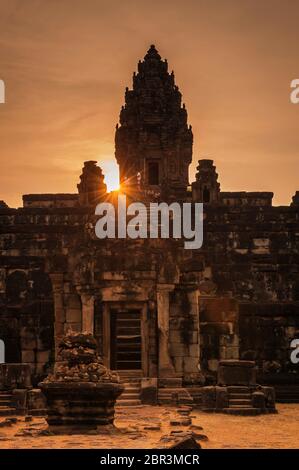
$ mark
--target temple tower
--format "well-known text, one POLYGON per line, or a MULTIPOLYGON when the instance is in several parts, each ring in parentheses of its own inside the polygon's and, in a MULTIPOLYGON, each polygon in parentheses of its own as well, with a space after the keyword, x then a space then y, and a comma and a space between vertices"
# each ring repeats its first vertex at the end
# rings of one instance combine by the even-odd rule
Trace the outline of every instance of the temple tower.
POLYGON ((220 188, 220 184, 218 181, 218 176, 215 165, 213 164, 213 160, 207 159, 202 159, 198 161, 196 177, 196 181, 192 183, 192 198, 194 202, 201 202, 206 204, 218 202, 219 200, 220 188))
POLYGON ((178 199, 185 196, 188 184, 188 168, 192 158, 192 150, 193 138, 191 126, 187 125, 187 113, 185 105, 181 103, 181 94, 175 83, 174 74, 168 72, 168 65, 166 60, 162 60, 153 44, 142 61, 138 62, 138 73, 133 75, 133 90, 126 89, 125 96, 125 104, 120 111, 120 125, 116 126, 115 143, 115 155, 120 168, 120 183, 124 186, 142 189, 149 194, 157 194, 164 198, 178 199))
POLYGON ((80 177, 80 182, 77 186, 79 194, 79 201, 80 205, 86 206, 91 205, 95 205, 106 196, 107 191, 107 187, 104 181, 104 176, 101 168, 97 166, 97 161, 86 161, 82 170, 82 173, 80 177))

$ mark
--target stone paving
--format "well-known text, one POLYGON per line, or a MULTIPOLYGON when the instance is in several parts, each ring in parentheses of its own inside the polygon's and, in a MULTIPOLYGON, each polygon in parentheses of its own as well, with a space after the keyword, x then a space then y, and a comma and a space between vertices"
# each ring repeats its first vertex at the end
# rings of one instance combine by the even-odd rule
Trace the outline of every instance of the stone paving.
POLYGON ((98 434, 94 431, 84 435, 73 435, 63 436, 47 435, 45 419, 39 417, 35 417, 25 423, 25 417, 17 417, 17 422, 10 425, 1 425, 6 418, 0 420, 0 448, 95 448, 165 448, 173 444, 173 436, 182 436, 192 434, 203 448, 299 448, 299 404, 285 405, 277 404, 278 414, 253 417, 235 416, 229 416, 221 414, 211 414, 193 410, 186 415, 184 408, 142 406, 134 408, 125 408, 118 410, 115 423, 116 429, 112 430, 106 429, 105 433, 98 434))

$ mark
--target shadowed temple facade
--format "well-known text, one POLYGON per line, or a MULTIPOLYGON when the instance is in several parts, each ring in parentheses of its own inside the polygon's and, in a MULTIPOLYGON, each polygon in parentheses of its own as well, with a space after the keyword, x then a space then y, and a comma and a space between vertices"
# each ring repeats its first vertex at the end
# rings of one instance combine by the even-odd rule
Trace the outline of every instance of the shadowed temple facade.
POLYGON ((163 60, 152 45, 133 76, 133 87, 125 90, 125 101, 115 133, 115 155, 120 171, 121 190, 130 202, 202 202, 204 206, 204 240, 201 249, 186 250, 181 239, 98 239, 95 235, 95 207, 101 200, 116 203, 117 193, 108 193, 102 169, 93 161, 85 162, 76 194, 31 194, 23 196, 23 208, 13 209, 0 201, 0 337, 5 343, 4 387, 9 364, 29 367, 33 386, 45 377, 59 358, 58 341, 68 330, 93 332, 105 365, 119 372, 124 381, 135 380, 138 386, 125 396, 124 402, 158 403, 200 401, 202 385, 214 384, 219 362, 226 359, 256 361, 259 382, 275 385, 278 399, 299 401, 299 371, 290 359, 292 339, 299 338, 299 193, 295 194, 289 206, 273 207, 271 192, 222 192, 214 162, 207 159, 199 159, 195 181, 189 186, 188 172, 192 157, 193 134, 173 72, 169 73, 167 61, 163 60))

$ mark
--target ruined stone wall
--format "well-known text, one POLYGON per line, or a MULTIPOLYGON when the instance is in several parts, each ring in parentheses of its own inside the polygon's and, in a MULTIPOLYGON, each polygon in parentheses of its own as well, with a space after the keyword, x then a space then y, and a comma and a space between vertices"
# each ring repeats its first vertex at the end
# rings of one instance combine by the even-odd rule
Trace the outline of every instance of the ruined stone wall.
MULTIPOLYGON (((50 313, 45 314, 48 319, 45 325, 37 320, 42 314, 33 307, 27 308, 32 281, 32 272, 48 273, 52 279, 59 273, 59 287, 45 299, 37 295, 34 301, 51 303, 56 298, 60 303, 60 335, 70 328, 77 330, 82 327, 82 286, 93 289, 95 295, 101 294, 108 286, 114 296, 124 300, 145 302, 148 307, 150 376, 157 374, 158 350, 157 309, 157 283, 166 283, 172 286, 170 296, 170 315, 169 348, 175 370, 187 378, 191 376, 198 358, 200 344, 201 366, 213 373, 219 358, 236 358, 239 340, 241 357, 254 347, 257 359, 262 368, 270 356, 277 359, 276 342, 269 346, 265 336, 258 345, 249 341, 262 337, 259 333, 261 315, 259 305, 273 305, 267 312, 267 323, 273 331, 278 331, 285 349, 291 335, 296 335, 299 298, 299 223, 298 206, 284 207, 263 207, 208 205, 205 209, 203 248, 195 251, 184 250, 180 242, 162 240, 97 240, 94 235, 94 222, 93 211, 85 208, 29 208, 17 209, 0 208, 0 275, 1 323, 6 325, 4 332, 9 344, 16 343, 14 361, 22 357, 32 363, 37 374, 43 373, 49 362, 52 352, 49 341, 42 345, 38 340, 45 326, 50 335, 50 313), (18 299, 11 306, 7 283, 8 276, 15 270, 25 272, 26 280, 20 278, 17 282, 18 299), (196 321, 196 309, 187 309, 190 283, 197 285, 200 293, 199 336, 196 321), (249 306, 256 313, 248 315, 242 306, 239 321, 237 303, 249 306), (277 309, 292 311, 292 315, 283 313, 284 325, 282 329, 277 309), (33 347, 32 341, 39 345, 33 347)), ((286 351, 279 359, 286 365, 287 357, 286 351)))
POLYGON ((292 378, 299 383, 298 366, 292 363, 290 359, 292 349, 290 347, 292 339, 299 338, 299 314, 298 305, 289 302, 283 303, 265 303, 255 304, 241 303, 239 307, 240 311, 239 327, 240 333, 240 358, 255 360, 259 368, 259 374, 262 381, 267 382, 273 382, 281 380, 290 381, 292 378))
POLYGON ((204 260, 204 269, 210 268, 210 276, 217 287, 218 294, 229 294, 241 301, 254 302, 276 301, 281 302, 298 301, 299 263, 299 214, 298 207, 243 207, 227 208, 229 207, 206 207, 206 218, 204 222, 204 243, 200 252, 204 260))
MULTIPOLYGON (((210 371, 215 370, 219 358, 232 358, 236 357, 238 342, 240 342, 240 358, 244 359, 254 351, 254 356, 263 372, 266 361, 279 359, 286 367, 289 362, 289 350, 290 336, 298 334, 299 302, 298 290, 299 274, 299 220, 298 207, 222 207, 207 207, 204 233, 205 238, 203 246, 199 253, 194 254, 195 258, 202 257, 204 279, 201 284, 202 300, 201 328, 202 348, 202 365, 210 371), (240 304, 239 321, 236 316, 237 308, 233 312, 225 309, 225 302, 220 299, 224 296, 230 296, 240 304), (265 310, 264 305, 268 305, 266 317, 263 317, 265 310), (212 297, 218 300, 216 304, 212 297)), ((283 374, 284 367, 278 369, 278 373, 283 374)))

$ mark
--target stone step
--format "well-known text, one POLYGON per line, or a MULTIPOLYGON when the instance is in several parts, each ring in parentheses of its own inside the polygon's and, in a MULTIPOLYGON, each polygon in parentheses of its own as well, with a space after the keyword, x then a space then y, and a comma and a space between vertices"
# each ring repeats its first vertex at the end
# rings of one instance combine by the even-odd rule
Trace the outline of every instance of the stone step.
POLYGON ((127 396, 125 395, 124 397, 122 394, 119 400, 124 401, 140 401, 140 399, 138 395, 136 396, 127 396))
POLYGON ((222 411, 227 414, 236 415, 251 416, 255 416, 259 414, 261 414, 261 410, 257 408, 241 406, 233 406, 235 407, 224 408, 222 411))
POLYGON ((0 406, 10 406, 11 404, 11 399, 1 399, 1 396, 0 399, 0 406))
POLYGON ((10 399, 12 398, 12 394, 10 393, 4 392, 0 392, 0 398, 5 398, 10 399))
POLYGON ((230 408, 232 406, 238 405, 250 407, 251 405, 251 400, 249 399, 230 399, 229 397, 229 404, 230 408))
POLYGON ((251 400, 251 394, 249 393, 229 393, 229 399, 247 399, 251 400))
POLYGON ((132 377, 141 378, 142 376, 142 370, 137 369, 135 370, 119 370, 115 371, 121 378, 124 377, 132 377))
POLYGON ((139 383, 141 382, 127 382, 121 381, 121 384, 125 386, 127 388, 136 388, 140 389, 141 384, 139 383))
POLYGON ((16 414, 16 412, 15 408, 7 406, 0 406, 0 416, 7 416, 16 414))
POLYGON ((136 370, 132 371, 118 371, 122 385, 124 386, 124 391, 116 402, 116 407, 138 406, 141 405, 140 397, 141 383, 141 371, 136 370))
POLYGON ((131 406, 137 406, 141 405, 141 403, 140 399, 126 399, 124 400, 120 398, 116 402, 116 407, 131 406))
POLYGON ((243 404, 230 404, 229 407, 231 408, 235 408, 235 407, 239 408, 246 407, 244 408, 252 407, 252 405, 247 403, 243 404))
POLYGON ((120 383, 124 385, 124 386, 131 387, 136 387, 140 388, 141 386, 141 380, 132 379, 132 380, 127 379, 123 380, 121 378, 120 383))
POLYGON ((227 389, 229 393, 250 393, 250 391, 249 387, 243 386, 228 386, 227 389))
POLYGON ((123 393, 121 394, 122 398, 124 395, 129 396, 135 396, 139 397, 140 393, 140 390, 139 389, 135 390, 125 389, 123 393))
POLYGON ((125 384, 121 384, 123 385, 125 390, 128 391, 132 392, 139 393, 141 388, 139 384, 139 386, 135 385, 134 386, 125 384))

